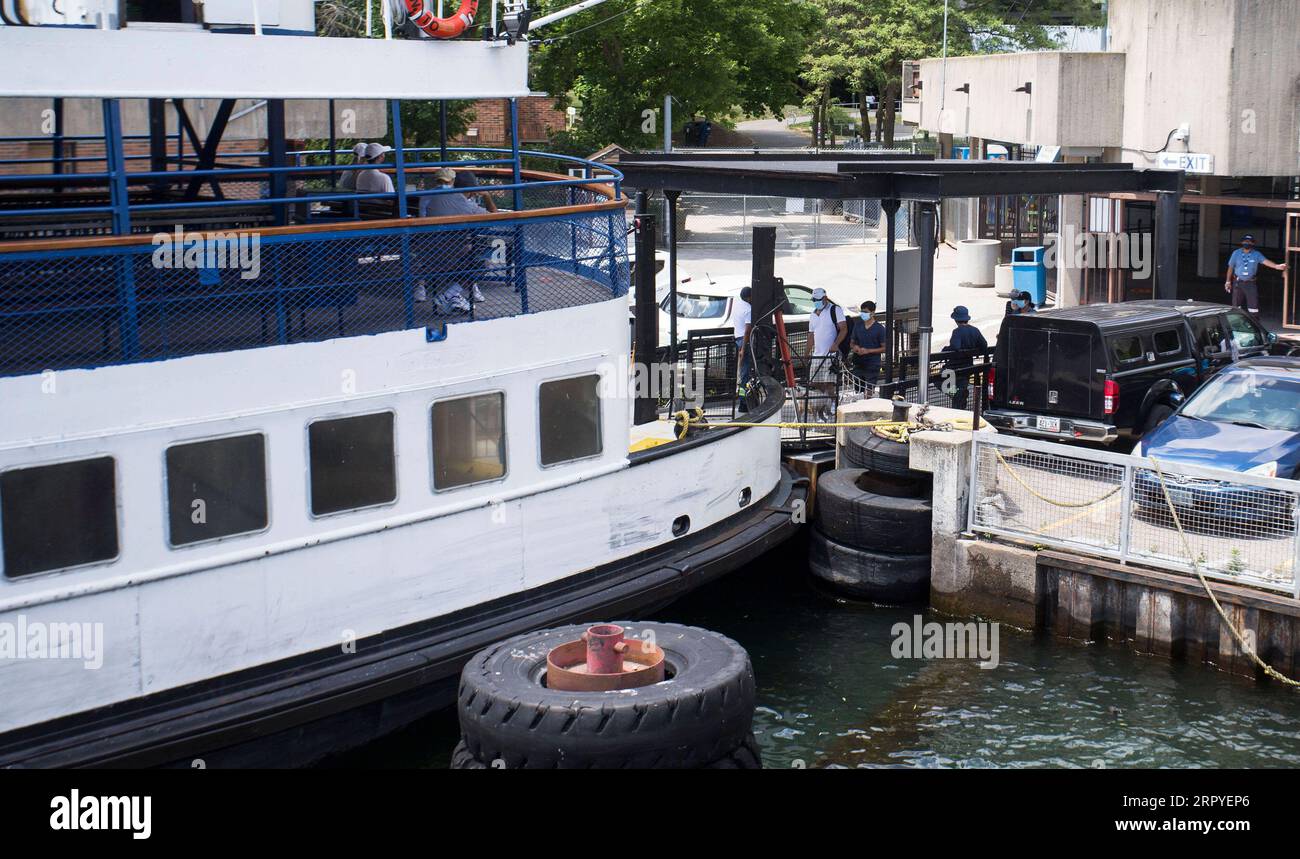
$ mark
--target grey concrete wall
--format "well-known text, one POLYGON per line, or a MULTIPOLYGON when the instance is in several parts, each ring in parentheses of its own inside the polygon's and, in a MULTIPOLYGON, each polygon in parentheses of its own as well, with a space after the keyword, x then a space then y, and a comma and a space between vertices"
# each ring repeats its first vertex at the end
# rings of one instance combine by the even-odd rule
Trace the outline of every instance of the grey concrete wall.
POLYGON ((933 132, 1027 144, 1097 147, 1116 144, 1121 137, 1121 97, 1125 60, 1121 54, 1038 52, 948 58, 945 84, 942 59, 926 59, 921 64, 922 95, 919 109, 920 127, 933 132), (1014 92, 1028 81, 1034 86, 1031 94, 1014 92), (970 84, 970 94, 953 92, 965 84, 970 84))
MULTIPOLYGON (((388 132, 388 107, 386 102, 374 100, 337 100, 335 104, 338 137, 380 138, 388 132), (353 133, 344 133, 343 126, 349 120, 355 123, 353 133)), ((44 111, 53 108, 49 99, 3 98, 0 102, 0 136, 34 136, 44 134, 44 111)), ((328 137, 328 100, 291 100, 286 102, 286 134, 291 139, 328 137)), ((64 103, 65 135, 102 135, 102 109, 100 101, 95 99, 66 99, 64 103)), ((266 112, 263 106, 230 123, 224 137, 229 140, 257 140, 266 138, 266 112)), ((148 132, 148 102, 142 99, 123 99, 121 105, 124 134, 144 134, 148 132)), ((187 100, 187 111, 200 136, 205 135, 220 103, 215 100, 187 100)), ((174 135, 177 125, 175 111, 169 107, 166 112, 168 133, 174 135)), ((251 100, 240 100, 234 110, 235 115, 258 104, 251 100)))

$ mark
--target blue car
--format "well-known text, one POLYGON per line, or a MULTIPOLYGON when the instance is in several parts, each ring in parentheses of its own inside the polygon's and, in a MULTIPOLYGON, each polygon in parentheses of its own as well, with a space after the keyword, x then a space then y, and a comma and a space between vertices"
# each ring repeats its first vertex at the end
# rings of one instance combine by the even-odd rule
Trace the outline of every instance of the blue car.
MULTIPOLYGON (((1300 478, 1300 358, 1280 357, 1247 358, 1222 370, 1194 394, 1180 408, 1143 437, 1136 452, 1143 457, 1154 456, 1162 463, 1179 463, 1227 470, 1265 477, 1300 478)), ((1222 481, 1179 476, 1169 480, 1170 498, 1180 513, 1195 512, 1245 525, 1255 524, 1274 531, 1292 528, 1293 504, 1289 494, 1222 481)), ((1165 508, 1164 495, 1153 471, 1139 471, 1135 483, 1135 498, 1142 507, 1165 508)))

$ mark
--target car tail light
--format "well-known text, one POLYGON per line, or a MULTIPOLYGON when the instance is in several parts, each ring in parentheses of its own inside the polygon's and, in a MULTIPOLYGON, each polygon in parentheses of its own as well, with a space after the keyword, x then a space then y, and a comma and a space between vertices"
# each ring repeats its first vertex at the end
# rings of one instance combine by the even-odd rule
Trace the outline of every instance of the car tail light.
POLYGON ((994 396, 994 389, 996 372, 994 368, 989 368, 987 372, 987 400, 990 405, 992 404, 994 396))
POLYGON ((1118 406, 1120 391, 1118 383, 1112 380, 1107 379, 1104 384, 1103 396, 1104 400, 1104 414, 1109 415, 1114 414, 1118 406))

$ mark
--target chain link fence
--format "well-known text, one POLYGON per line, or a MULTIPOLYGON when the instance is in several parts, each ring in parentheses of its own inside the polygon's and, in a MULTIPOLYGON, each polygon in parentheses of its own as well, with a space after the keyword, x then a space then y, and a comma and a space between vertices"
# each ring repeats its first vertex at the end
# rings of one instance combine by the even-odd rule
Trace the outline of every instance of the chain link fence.
MULTIPOLYGON (((677 204, 677 243, 681 245, 750 247, 755 226, 770 226, 776 229, 778 247, 789 249, 847 246, 883 242, 885 215, 879 200, 867 199, 847 200, 761 196, 715 195, 683 192, 677 204)), ((894 219, 900 244, 910 240, 910 206, 901 206, 894 219)), ((667 206, 662 197, 651 203, 660 223, 667 223, 667 206)))
POLYGON ((1158 472, 1151 459, 1010 436, 975 433, 968 525, 974 533, 988 533, 1183 573, 1191 573, 1194 563, 1208 577, 1300 595, 1295 569, 1300 551, 1300 482, 1161 461, 1158 472))
POLYGON ((22 252, 0 252, 0 375, 125 363, 278 344, 313 341, 531 313, 603 301, 628 292, 625 217, 621 207, 586 212, 435 225, 390 226, 297 233, 250 232, 163 234, 167 241, 22 252))

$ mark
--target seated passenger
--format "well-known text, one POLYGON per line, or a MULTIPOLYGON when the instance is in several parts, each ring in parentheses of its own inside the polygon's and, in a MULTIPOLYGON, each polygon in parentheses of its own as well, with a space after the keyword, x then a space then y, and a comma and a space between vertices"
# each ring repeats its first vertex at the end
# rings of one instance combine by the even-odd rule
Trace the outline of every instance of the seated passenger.
MULTIPOLYGON (((471 189, 479 187, 479 181, 477 175, 471 170, 461 170, 456 172, 454 187, 471 189)), ((491 195, 485 192, 475 194, 466 192, 466 197, 472 200, 477 200, 488 212, 495 213, 498 209, 491 195)))
MULTIPOLYGON (((349 170, 344 172, 338 186, 342 190, 355 191, 358 174, 364 171, 354 170, 349 170)), ((365 142, 358 142, 353 148, 353 164, 358 165, 363 164, 367 145, 365 142)))
MULTIPOLYGON (((375 167, 362 171, 350 171, 358 173, 356 180, 356 189, 358 193, 394 193, 393 179, 375 167)), ((365 148, 363 159, 363 163, 372 164, 382 163, 385 155, 392 151, 392 147, 376 143, 368 143, 365 148)))
MULTIPOLYGON (((419 207, 419 217, 429 217, 486 214, 488 210, 469 199, 465 194, 445 193, 421 197, 419 207)), ((457 177, 456 172, 450 168, 442 168, 433 173, 433 188, 438 189, 448 189, 453 187, 457 177)))

